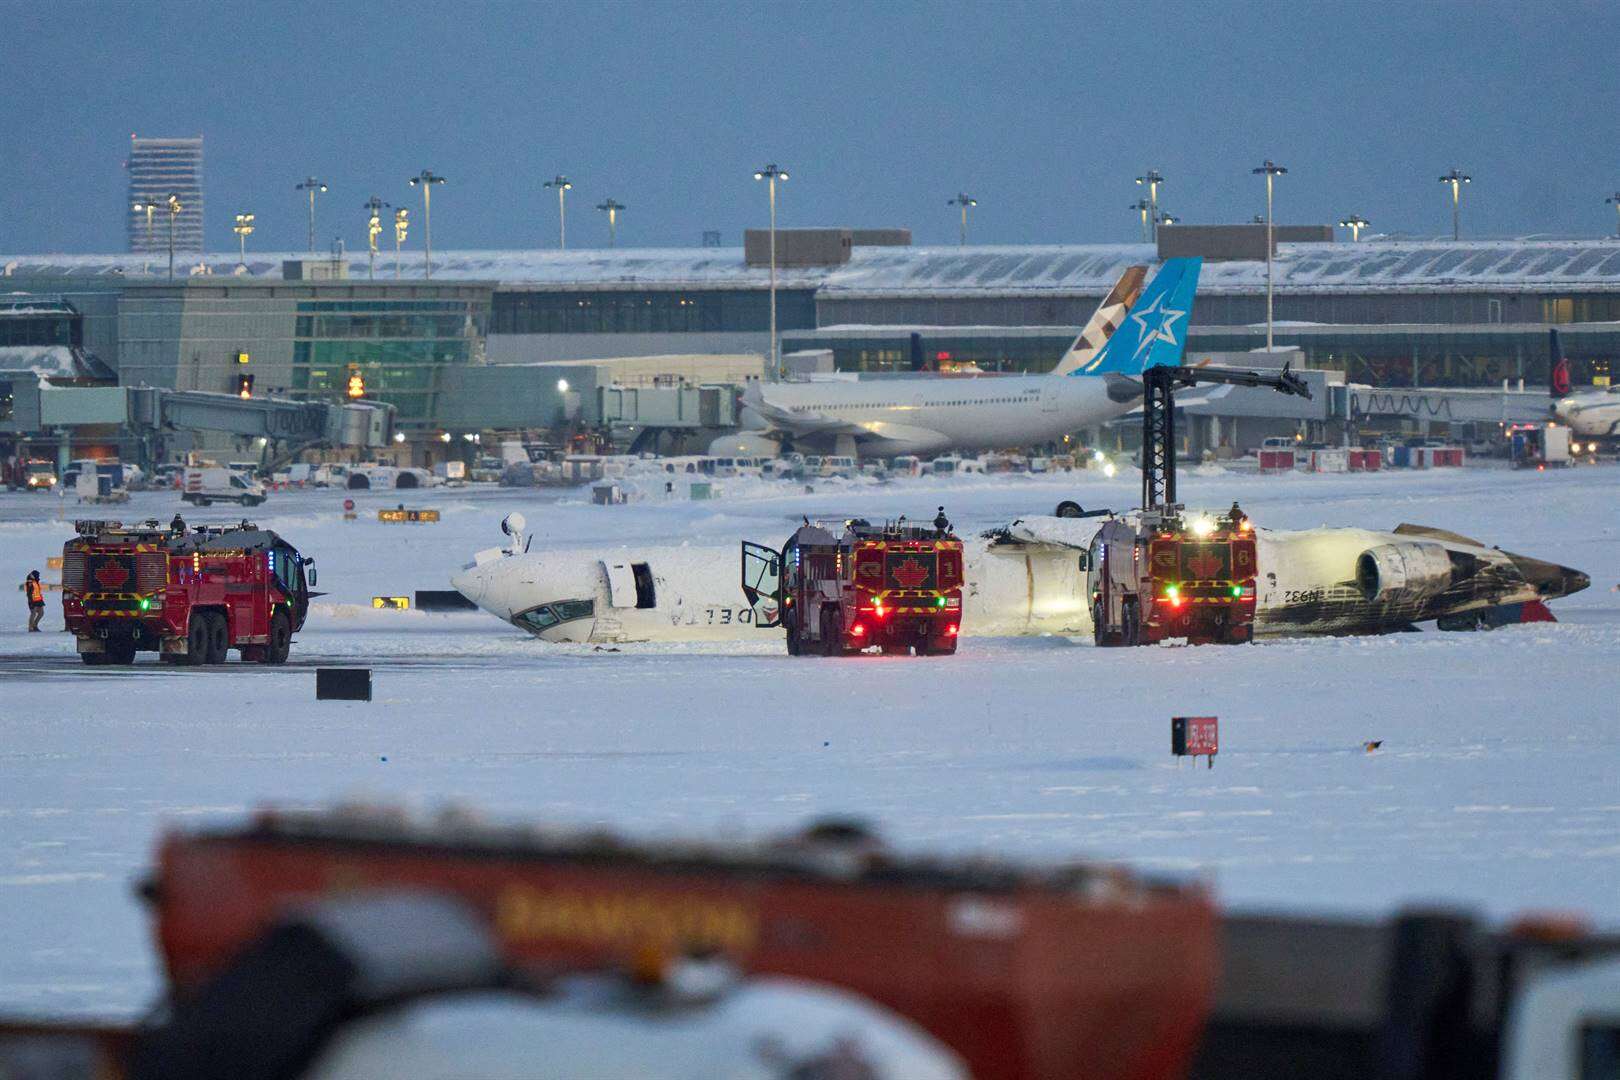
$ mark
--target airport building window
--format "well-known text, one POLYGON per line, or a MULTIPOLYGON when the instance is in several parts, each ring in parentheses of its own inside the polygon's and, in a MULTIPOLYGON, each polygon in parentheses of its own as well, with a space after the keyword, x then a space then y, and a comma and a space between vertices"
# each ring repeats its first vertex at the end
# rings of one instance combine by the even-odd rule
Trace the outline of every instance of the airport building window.
MULTIPOLYGON (((738 290, 609 290, 542 292, 518 291, 496 292, 492 301, 491 333, 500 334, 680 333, 690 332, 769 331, 769 294, 763 289, 738 290)), ((778 326, 785 329, 809 328, 815 326, 815 300, 810 290, 778 290, 778 326)))

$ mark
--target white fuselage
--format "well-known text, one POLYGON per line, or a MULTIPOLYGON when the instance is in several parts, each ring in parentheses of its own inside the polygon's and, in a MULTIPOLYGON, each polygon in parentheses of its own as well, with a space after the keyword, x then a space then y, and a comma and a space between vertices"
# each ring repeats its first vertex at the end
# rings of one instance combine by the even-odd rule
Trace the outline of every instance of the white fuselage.
MULTIPOLYGON (((762 638, 740 587, 739 547, 727 546, 655 547, 601 551, 563 550, 511 555, 497 549, 480 553, 475 562, 453 578, 452 585, 485 610, 550 642, 705 641, 762 638), (653 589, 636 588, 634 567, 644 564, 653 589), (577 617, 556 621, 536 610, 577 617)), ((998 547, 975 538, 965 542, 964 635, 1089 634, 1090 622, 1077 551, 1046 546, 998 547)))
MULTIPOLYGON (((584 642, 760 640, 761 634, 740 587, 740 551, 734 543, 699 546, 555 550, 513 554, 495 548, 484 552, 452 579, 453 586, 486 611, 549 642, 584 642)), ((1472 544, 1355 528, 1325 528, 1300 531, 1257 530, 1257 636, 1279 636, 1379 632, 1457 612, 1534 599, 1541 594, 1519 576, 1505 552, 1472 544), (1480 567, 1495 582, 1489 591, 1369 599, 1357 584, 1357 565, 1362 554, 1391 546, 1441 546, 1480 567)), ((966 539, 963 636, 1089 635, 1092 630, 1087 576, 1079 560, 1097 527, 1096 523, 1034 518, 1016 523, 1012 542, 966 539)))
POLYGON ((826 431, 795 432, 759 414, 751 414, 755 425, 793 435, 796 442, 829 441, 845 434, 853 437, 864 455, 937 454, 948 450, 977 451, 1026 446, 1054 441, 1081 428, 1100 424, 1130 411, 1136 401, 1113 401, 1105 376, 922 376, 910 378, 765 384, 759 389, 766 405, 838 424, 826 431))
POLYGON ((1620 437, 1620 386, 1602 389, 1565 396, 1554 404, 1554 413, 1578 438, 1603 438, 1620 437))

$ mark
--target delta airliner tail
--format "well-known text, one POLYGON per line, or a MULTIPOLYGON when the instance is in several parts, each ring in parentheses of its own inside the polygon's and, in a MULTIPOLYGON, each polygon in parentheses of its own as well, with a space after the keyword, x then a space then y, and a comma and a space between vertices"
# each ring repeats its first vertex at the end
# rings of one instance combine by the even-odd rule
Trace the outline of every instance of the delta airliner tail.
POLYGON ((1091 361, 1065 373, 1065 377, 1110 374, 1139 375, 1146 367, 1178 364, 1182 356, 1202 262, 1201 258, 1173 258, 1166 261, 1103 348, 1091 361))

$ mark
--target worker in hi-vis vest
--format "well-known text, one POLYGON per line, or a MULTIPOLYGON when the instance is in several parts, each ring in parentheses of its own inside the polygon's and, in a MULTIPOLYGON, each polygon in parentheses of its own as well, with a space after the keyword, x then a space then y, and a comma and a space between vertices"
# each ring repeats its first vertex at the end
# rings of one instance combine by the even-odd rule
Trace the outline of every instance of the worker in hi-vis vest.
POLYGON ((32 632, 39 632, 40 624, 45 612, 44 592, 40 579, 40 573, 36 570, 30 572, 24 584, 29 612, 29 619, 28 630, 32 632))

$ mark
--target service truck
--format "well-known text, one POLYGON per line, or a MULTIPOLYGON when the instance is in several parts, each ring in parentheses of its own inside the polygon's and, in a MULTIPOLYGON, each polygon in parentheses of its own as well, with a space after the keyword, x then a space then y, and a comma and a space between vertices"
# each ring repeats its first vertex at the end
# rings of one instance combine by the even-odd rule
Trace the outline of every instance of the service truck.
POLYGON ((823 525, 807 523, 795 531, 780 551, 747 541, 742 550, 743 589, 755 613, 756 627, 784 627, 789 655, 843 656, 879 646, 885 653, 954 654, 962 615, 963 553, 961 541, 951 533, 942 512, 934 527, 920 527, 899 522, 876 527, 861 519, 846 522, 840 535, 823 525))
POLYGON ((251 525, 187 527, 178 519, 167 528, 155 520, 127 527, 119 521, 85 520, 74 523, 78 535, 63 546, 62 591, 66 629, 75 635, 81 660, 90 665, 129 665, 138 651, 157 651, 163 661, 191 665, 224 663, 228 649, 238 649, 243 660, 279 665, 288 658, 292 634, 303 626, 315 577, 312 562, 276 533, 251 525))
POLYGON ((215 502, 235 502, 245 507, 258 506, 266 500, 266 493, 263 483, 230 467, 210 466, 186 469, 181 499, 196 506, 208 506, 215 502))

